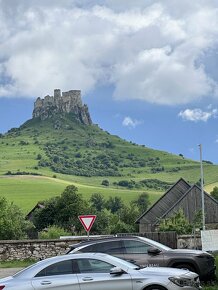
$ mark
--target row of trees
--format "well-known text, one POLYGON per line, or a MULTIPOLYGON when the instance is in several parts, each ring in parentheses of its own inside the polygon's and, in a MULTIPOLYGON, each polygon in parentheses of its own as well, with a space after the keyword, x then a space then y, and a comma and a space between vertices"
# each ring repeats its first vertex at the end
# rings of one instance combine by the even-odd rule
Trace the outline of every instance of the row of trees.
MULTIPOLYGON (((39 237, 46 238, 44 237, 54 238, 60 235, 73 234, 85 234, 80 222, 78 216, 82 214, 96 214, 97 218, 92 228, 92 234, 112 234, 124 232, 134 232, 139 231, 135 223, 136 219, 148 208, 149 202, 147 192, 140 195, 128 205, 124 204, 121 198, 116 196, 107 199, 102 195, 98 193, 92 194, 89 200, 84 199, 75 186, 71 185, 65 189, 61 195, 50 199, 43 202, 44 208, 37 209, 34 213, 33 222, 26 220, 21 210, 15 205, 9 202, 4 198, 0 198, 0 240, 5 239, 23 239, 28 237, 28 234, 34 230, 40 233, 39 237)), ((197 212, 193 222, 189 223, 185 217, 184 212, 180 211, 173 216, 160 222, 160 231, 175 231, 179 234, 187 234, 192 232, 194 228, 201 228, 201 211, 197 212)), ((218 187, 215 187, 211 194, 214 198, 218 199, 218 187)))
POLYGON ((78 189, 74 185, 69 185, 60 196, 48 200, 44 202, 44 208, 39 209, 34 213, 33 222, 37 230, 40 231, 51 226, 55 226, 63 229, 72 234, 82 233, 83 229, 78 217, 80 214, 94 214, 98 216, 92 228, 92 232, 96 234, 113 234, 119 232, 134 232, 138 230, 135 221, 142 212, 147 209, 149 203, 147 193, 143 193, 129 205, 125 205, 120 197, 110 197, 106 200, 103 195, 96 193, 91 196, 89 200, 85 200, 82 195, 78 193, 78 189))
POLYGON ((39 232, 39 237, 43 238, 47 237, 52 238, 59 237, 59 235, 74 234, 84 234, 83 228, 78 218, 79 215, 84 214, 96 214, 97 218, 95 223, 92 228, 92 232, 96 234, 111 234, 119 232, 133 232, 137 231, 137 226, 135 222, 141 212, 147 209, 148 205, 148 196, 146 192, 142 194, 128 205, 124 204, 121 198, 116 196, 105 199, 103 195, 96 193, 91 196, 89 200, 84 199, 75 186, 71 185, 65 189, 61 195, 42 202, 44 204, 44 208, 37 209, 34 213, 32 222, 27 220, 19 207, 8 201, 4 198, 0 198, 0 240, 13 239, 24 239, 34 232, 39 232))

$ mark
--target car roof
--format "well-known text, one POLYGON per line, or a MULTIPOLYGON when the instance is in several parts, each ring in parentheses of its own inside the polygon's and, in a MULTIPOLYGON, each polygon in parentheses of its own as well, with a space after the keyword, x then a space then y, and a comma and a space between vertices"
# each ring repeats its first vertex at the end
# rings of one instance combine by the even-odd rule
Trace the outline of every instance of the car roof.
POLYGON ((20 276, 24 277, 29 275, 28 273, 36 271, 35 270, 35 269, 37 270, 51 263, 61 262, 64 261, 73 259, 94 258, 104 258, 109 257, 111 256, 105 253, 77 253, 72 256, 68 255, 61 255, 48 258, 44 259, 33 264, 23 269, 15 274, 14 277, 18 277, 20 276))
MULTIPOLYGON (((108 241, 124 240, 131 239, 137 239, 135 240, 141 239, 137 236, 133 236, 129 235, 130 236, 118 236, 102 238, 93 238, 88 240, 84 240, 78 243, 77 243, 70 245, 71 248, 75 248, 85 245, 90 245, 94 243, 94 244, 108 241)), ((147 241, 151 241, 151 242, 153 241, 146 238, 147 241)))

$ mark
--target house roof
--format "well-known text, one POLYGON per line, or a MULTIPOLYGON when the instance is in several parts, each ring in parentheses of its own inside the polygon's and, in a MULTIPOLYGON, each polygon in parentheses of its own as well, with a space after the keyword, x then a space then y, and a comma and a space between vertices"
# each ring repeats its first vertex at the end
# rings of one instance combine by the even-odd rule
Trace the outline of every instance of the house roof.
POLYGON ((182 178, 180 178, 176 183, 167 190, 165 194, 161 196, 161 198, 157 201, 145 212, 136 220, 136 223, 139 223, 143 218, 143 221, 148 223, 153 224, 163 215, 164 215, 166 211, 174 205, 184 194, 187 190, 191 188, 191 185, 182 178))
POLYGON ((44 204, 39 202, 39 203, 36 204, 32 209, 26 216, 26 219, 29 219, 34 211, 37 209, 43 208, 46 206, 44 204))
MULTIPOLYGON (((183 208, 186 212, 186 216, 189 216, 190 219, 193 220, 196 212, 196 210, 201 210, 202 208, 201 190, 196 184, 192 186, 191 187, 171 208, 169 208, 159 219, 163 219, 168 217, 179 210, 179 208, 183 208), (193 195, 188 199, 187 200, 187 195, 193 195)), ((209 223, 218 222, 218 216, 215 215, 218 211, 218 201, 211 196, 206 192, 204 191, 205 208, 206 218, 206 222, 209 223), (214 218, 212 212, 214 212, 215 210, 215 213, 214 218), (208 212, 212 213, 208 216, 207 214, 208 212)), ((158 224, 158 219, 154 224, 158 224)))
MULTIPOLYGON (((140 216, 136 222, 148 223, 153 225, 157 225, 160 220, 168 217, 175 213, 181 208, 183 209, 186 217, 191 221, 195 218, 196 210, 201 210, 202 208, 201 190, 196 184, 191 186, 185 180, 181 178, 151 207, 144 213, 140 216)), ((204 190, 205 208, 205 217, 206 223, 218 223, 218 201, 216 200, 206 192, 204 190)))

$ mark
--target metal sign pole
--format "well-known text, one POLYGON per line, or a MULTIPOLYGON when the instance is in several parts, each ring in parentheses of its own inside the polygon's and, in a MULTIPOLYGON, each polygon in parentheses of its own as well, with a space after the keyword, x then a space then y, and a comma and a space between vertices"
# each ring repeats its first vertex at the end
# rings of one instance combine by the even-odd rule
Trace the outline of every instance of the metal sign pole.
POLYGON ((201 173, 201 192, 202 208, 202 230, 205 230, 205 211, 204 196, 204 182, 203 171, 202 156, 202 144, 199 145, 200 151, 200 157, 201 173))

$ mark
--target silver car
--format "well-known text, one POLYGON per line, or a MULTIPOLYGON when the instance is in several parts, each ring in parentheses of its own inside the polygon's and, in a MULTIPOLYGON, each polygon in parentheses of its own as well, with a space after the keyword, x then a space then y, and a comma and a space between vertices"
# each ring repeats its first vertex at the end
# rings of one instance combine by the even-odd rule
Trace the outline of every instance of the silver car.
POLYGON ((81 253, 83 254, 68 255, 53 257, 36 263, 12 276, 0 279, 0 290, 16 289, 17 290, 36 290, 40 289, 61 290, 137 290, 192 290, 201 289, 198 274, 185 270, 161 267, 151 268, 149 267, 141 269, 133 264, 115 257, 101 253, 81 253))

